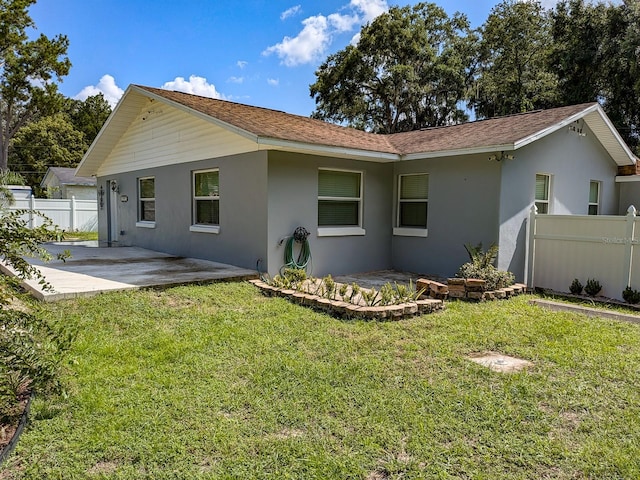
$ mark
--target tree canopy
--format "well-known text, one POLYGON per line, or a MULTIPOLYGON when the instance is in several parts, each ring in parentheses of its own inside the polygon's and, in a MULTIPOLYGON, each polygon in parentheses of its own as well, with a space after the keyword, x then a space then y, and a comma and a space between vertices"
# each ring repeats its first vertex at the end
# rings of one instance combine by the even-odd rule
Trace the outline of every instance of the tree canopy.
POLYGON ((59 80, 70 71, 70 62, 66 55, 69 41, 65 35, 59 35, 51 39, 42 34, 33 41, 28 38, 26 30, 35 26, 27 11, 36 0, 0 0, 0 170, 6 170, 8 165, 9 142, 21 127, 40 116, 55 111, 60 107, 61 97, 58 93, 57 86, 51 79, 59 80))
POLYGON ((412 7, 393 7, 361 30, 358 42, 330 56, 316 71, 317 81, 309 87, 316 102, 314 117, 378 132, 389 133, 436 125, 455 123, 466 119, 466 114, 459 106, 466 90, 469 77, 468 66, 473 53, 472 46, 475 40, 465 16, 457 13, 451 19, 443 9, 432 3, 420 3, 412 7))
POLYGON ((494 7, 484 24, 476 30, 471 30, 465 16, 457 14, 450 18, 440 7, 430 3, 420 3, 412 7, 395 7, 362 28, 357 42, 330 56, 316 71, 316 82, 310 85, 310 93, 317 105, 313 117, 376 132, 388 133, 463 122, 469 114, 477 118, 487 118, 543 108, 599 101, 627 143, 640 152, 640 3, 636 0, 623 0, 620 5, 584 0, 561 0, 554 9, 545 10, 539 1, 504 0, 494 7))

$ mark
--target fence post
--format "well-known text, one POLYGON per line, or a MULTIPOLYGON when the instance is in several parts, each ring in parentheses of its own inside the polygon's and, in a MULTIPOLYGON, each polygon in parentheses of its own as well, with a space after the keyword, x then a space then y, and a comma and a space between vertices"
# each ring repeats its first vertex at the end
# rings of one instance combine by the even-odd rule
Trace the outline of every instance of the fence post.
POLYGON ((534 203, 530 210, 526 225, 525 263, 524 274, 525 278, 524 279, 527 286, 530 290, 534 288, 534 278, 535 256, 535 243, 536 221, 537 207, 534 203))
POLYGON ((35 227, 34 223, 35 219, 34 215, 35 207, 35 197, 33 194, 30 196, 29 211, 29 228, 33 228, 35 227))
POLYGON ((628 241, 626 244, 624 269, 625 267, 625 276, 626 286, 630 287, 632 282, 633 262, 633 255, 635 235, 635 219, 637 212, 634 206, 632 204, 627 211, 626 220, 627 224, 626 231, 626 237, 628 241))
POLYGON ((76 229, 77 218, 76 215, 76 202, 75 197, 76 196, 72 195, 71 200, 71 209, 70 216, 71 214, 70 223, 70 231, 75 231, 76 229))

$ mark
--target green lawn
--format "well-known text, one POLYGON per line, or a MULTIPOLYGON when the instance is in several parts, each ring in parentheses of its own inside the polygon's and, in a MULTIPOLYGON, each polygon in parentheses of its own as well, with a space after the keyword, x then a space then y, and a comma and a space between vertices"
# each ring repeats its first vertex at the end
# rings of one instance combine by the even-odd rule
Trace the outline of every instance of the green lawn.
POLYGON ((80 328, 64 379, 69 395, 33 404, 32 420, 17 449, 0 471, 0 479, 45 478, 189 479, 193 478, 394 479, 426 478, 523 479, 640 479, 640 326, 553 313, 529 305, 527 296, 485 304, 449 303, 445 312, 398 322, 345 322, 275 298, 265 298, 250 284, 233 283, 150 291, 118 293, 42 306, 44 315, 80 328), (466 355, 487 349, 528 359, 536 366, 517 374, 499 374, 467 361, 466 355))

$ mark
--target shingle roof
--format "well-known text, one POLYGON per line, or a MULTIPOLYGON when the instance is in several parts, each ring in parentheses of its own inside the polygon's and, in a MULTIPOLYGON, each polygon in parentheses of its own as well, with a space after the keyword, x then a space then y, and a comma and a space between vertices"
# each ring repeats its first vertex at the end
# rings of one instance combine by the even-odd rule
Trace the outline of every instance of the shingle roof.
POLYGON ((142 89, 217 119, 260 137, 296 142, 398 154, 402 155, 497 146, 512 144, 550 127, 567 118, 597 104, 591 103, 541 110, 461 124, 386 135, 370 133, 305 117, 274 110, 150 87, 137 86, 142 89))
POLYGON ((137 86, 142 89, 205 114, 260 137, 288 141, 372 151, 384 153, 397 153, 395 147, 390 144, 388 136, 372 134, 351 128, 339 126, 318 120, 274 110, 188 94, 184 93, 143 86, 137 86))
POLYGON ((63 185, 96 186, 96 177, 81 177, 75 176, 75 168, 57 167, 49 167, 49 171, 58 178, 60 184, 63 185))
POLYGON ((595 105, 595 103, 584 104, 534 111, 456 125, 426 129, 394 134, 389 136, 391 141, 401 154, 406 154, 471 149, 475 148, 515 144, 595 105))

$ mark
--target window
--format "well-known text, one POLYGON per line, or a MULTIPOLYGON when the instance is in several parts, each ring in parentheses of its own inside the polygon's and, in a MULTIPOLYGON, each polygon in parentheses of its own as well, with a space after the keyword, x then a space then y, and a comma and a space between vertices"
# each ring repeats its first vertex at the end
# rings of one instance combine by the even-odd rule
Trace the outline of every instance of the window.
POLYGON ((396 223, 397 227, 393 230, 396 235, 421 236, 426 235, 428 207, 428 174, 407 174, 399 176, 398 185, 398 206, 396 223))
POLYGON ((216 168, 215 170, 193 171, 193 217, 191 231, 219 233, 219 172, 216 168))
POLYGON ((598 215, 599 213, 600 186, 600 181, 591 181, 590 184, 589 196, 588 213, 590 215, 598 215))
POLYGON ((543 214, 549 213, 550 185, 550 175, 544 174, 536 174, 535 193, 535 205, 538 209, 538 213, 543 214))
POLYGON ((142 177, 138 179, 138 217, 139 221, 136 226, 148 227, 153 226, 155 222, 155 177, 142 177))
POLYGON ((318 176, 318 235, 363 235, 365 231, 361 229, 362 192, 362 172, 328 170, 320 169, 318 176))

